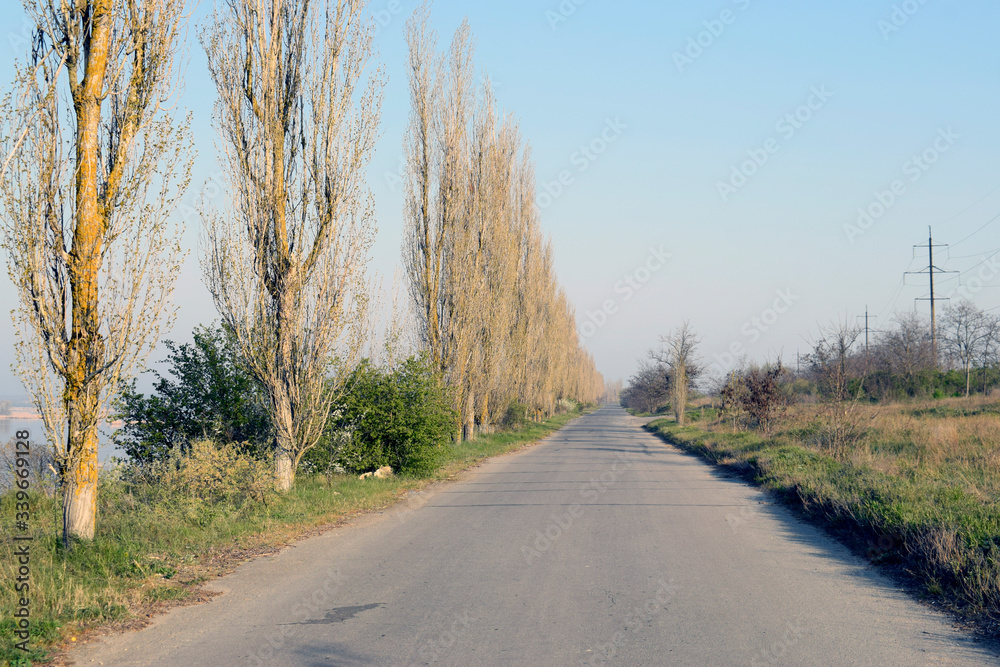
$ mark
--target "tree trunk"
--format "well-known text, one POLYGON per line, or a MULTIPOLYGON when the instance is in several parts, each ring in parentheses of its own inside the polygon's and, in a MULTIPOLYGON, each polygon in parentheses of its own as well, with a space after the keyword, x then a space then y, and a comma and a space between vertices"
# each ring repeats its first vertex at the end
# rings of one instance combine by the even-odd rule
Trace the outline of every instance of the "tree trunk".
POLYGON ((297 388, 295 384, 293 340, 294 335, 292 315, 294 308, 292 283, 295 279, 294 271, 287 267, 283 275, 277 280, 276 295, 277 306, 276 327, 276 348, 274 352, 276 356, 274 386, 271 390, 273 394, 275 422, 275 482, 279 491, 286 492, 293 487, 295 472, 295 453, 297 449, 296 434, 297 388))
POLYGON ((85 47, 85 64, 83 80, 73 92, 74 109, 77 117, 75 198, 76 217, 69 268, 71 299, 71 332, 63 398, 69 423, 63 479, 64 487, 63 536, 68 547, 72 538, 92 540, 95 532, 97 485, 97 424, 99 403, 93 383, 93 376, 104 363, 104 352, 100 329, 99 304, 99 276, 103 259, 102 240, 107 224, 106 213, 99 198, 101 101, 103 97, 112 23, 112 3, 98 2, 92 6, 92 25, 88 43, 85 47))
POLYGON ((464 424, 464 436, 465 440, 473 440, 475 433, 474 428, 475 426, 474 393, 470 390, 467 395, 464 424))
POLYGON ((63 540, 65 545, 70 546, 74 540, 92 540, 95 534, 96 518, 97 477, 95 468, 91 479, 85 479, 80 484, 75 480, 67 479, 63 485, 63 540))
POLYGON ((488 393, 484 393, 481 400, 480 415, 480 433, 487 434, 491 433, 491 421, 489 415, 489 397, 488 393))
POLYGON ((678 367, 675 372, 673 397, 675 420, 679 426, 685 426, 687 390, 687 382, 686 369, 682 367, 678 367))
POLYGON ((66 468, 63 472, 63 541, 66 546, 71 546, 73 540, 92 540, 95 534, 98 473, 98 443, 96 419, 86 413, 92 409, 96 414, 96 406, 86 405, 92 401, 80 400, 69 405, 69 430, 67 446, 69 457, 66 468))
POLYGON ((275 454, 275 479, 277 488, 284 493, 292 489, 294 481, 294 463, 292 453, 286 449, 279 449, 275 454))
POLYGON ((291 403, 286 392, 280 392, 272 398, 275 421, 274 461, 275 469, 275 482, 278 490, 284 492, 290 490, 294 481, 294 429, 291 403))
POLYGON ((275 432, 274 437, 274 449, 275 483, 279 491, 284 492, 290 490, 294 481, 294 460, 295 442, 294 407, 287 386, 280 376, 275 386, 270 387, 275 432))

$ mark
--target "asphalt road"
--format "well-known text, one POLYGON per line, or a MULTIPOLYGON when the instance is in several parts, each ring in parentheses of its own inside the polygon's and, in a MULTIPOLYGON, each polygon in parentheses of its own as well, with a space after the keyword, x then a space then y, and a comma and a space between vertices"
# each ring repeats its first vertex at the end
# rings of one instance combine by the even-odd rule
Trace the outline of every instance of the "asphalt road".
POLYGON ((949 619, 913 601, 836 543, 773 504, 758 490, 725 478, 697 460, 668 447, 639 428, 639 421, 617 408, 606 408, 577 420, 535 447, 485 463, 460 481, 417 494, 399 506, 247 564, 210 586, 224 592, 207 604, 176 609, 142 630, 81 647, 71 656, 80 665, 422 665, 832 665, 952 665, 1000 663, 998 655, 953 628, 949 619))

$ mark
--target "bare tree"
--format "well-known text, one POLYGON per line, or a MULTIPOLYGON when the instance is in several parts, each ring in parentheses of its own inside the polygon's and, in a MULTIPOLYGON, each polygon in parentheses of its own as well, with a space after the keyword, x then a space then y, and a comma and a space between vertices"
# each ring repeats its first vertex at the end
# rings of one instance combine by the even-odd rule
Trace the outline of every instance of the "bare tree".
POLYGON ((25 6, 37 30, 29 60, 18 68, 17 97, 27 108, 13 109, 9 97, 3 111, 6 158, 0 193, 4 210, 4 241, 11 278, 19 294, 17 354, 22 378, 43 418, 48 438, 53 445, 63 493, 63 541, 93 538, 96 524, 98 421, 108 400, 148 354, 171 315, 169 301, 182 253, 168 218, 189 181, 190 147, 187 123, 177 123, 165 110, 178 82, 172 67, 180 44, 184 14, 182 0, 111 1, 83 0, 73 3, 38 0, 25 6))
POLYGON ((467 21, 457 29, 446 57, 436 52, 437 38, 429 26, 429 7, 425 4, 416 11, 406 26, 411 104, 411 116, 404 147, 407 161, 405 215, 407 230, 404 238, 403 259, 410 278, 411 292, 417 307, 421 338, 440 374, 448 373, 455 361, 449 334, 449 320, 453 307, 446 287, 455 229, 466 208, 467 191, 468 131, 474 98, 471 36, 467 21))
POLYGON ((884 358, 890 372, 903 375, 909 378, 919 371, 933 367, 933 357, 931 339, 930 323, 913 311, 895 314, 894 321, 895 326, 880 336, 877 345, 880 355, 884 358))
POLYGON ((731 419, 734 433, 742 424, 745 417, 745 407, 749 392, 744 379, 746 368, 740 368, 729 372, 723 380, 719 389, 719 411, 721 417, 731 419))
POLYGON ((969 300, 964 299, 958 304, 948 308, 943 319, 941 336, 944 350, 963 367, 965 375, 965 396, 970 396, 972 364, 989 349, 989 341, 994 336, 995 328, 989 316, 969 300))
POLYGON ((854 347, 864 330, 845 321, 833 323, 821 330, 819 338, 807 358, 810 373, 816 381, 824 404, 823 409, 827 416, 817 436, 822 447, 841 455, 860 439, 873 416, 862 410, 864 383, 869 367, 867 357, 854 355, 854 347))
POLYGON ((1000 356, 1000 318, 996 315, 984 312, 986 333, 981 350, 982 390, 984 396, 987 392, 988 388, 988 371, 991 367, 995 367, 1000 356))
POLYGON ((374 205, 363 178, 377 139, 383 83, 381 70, 364 80, 372 49, 372 26, 364 17, 362 0, 330 0, 329 4, 283 0, 227 0, 201 36, 219 97, 214 118, 222 138, 223 162, 233 202, 227 211, 204 210, 207 249, 202 263, 217 309, 235 333, 243 360, 267 391, 276 434, 274 446, 277 485, 283 490, 291 488, 300 458, 320 440, 332 400, 361 350, 365 308, 369 292, 365 271, 375 230, 374 205))
POLYGON ((603 405, 617 405, 619 402, 624 389, 624 385, 622 379, 617 379, 605 383, 604 389, 598 402, 603 405))
POLYGON ((853 348, 864 330, 845 322, 836 322, 821 330, 819 338, 807 358, 808 366, 816 381, 822 394, 834 402, 846 401, 850 396, 851 381, 862 376, 865 370, 854 369, 853 348))
POLYGON ((700 341, 689 322, 685 321, 670 334, 660 337, 661 349, 649 352, 652 358, 665 365, 669 369, 671 402, 673 406, 676 421, 681 426, 685 425, 687 400, 689 391, 702 371, 697 358, 697 347, 700 341))

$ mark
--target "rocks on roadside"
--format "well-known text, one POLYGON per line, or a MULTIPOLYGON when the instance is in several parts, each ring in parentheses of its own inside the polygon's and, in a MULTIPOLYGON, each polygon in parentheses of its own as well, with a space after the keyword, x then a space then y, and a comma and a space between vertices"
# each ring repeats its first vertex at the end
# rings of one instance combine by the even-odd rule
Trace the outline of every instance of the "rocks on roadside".
POLYGON ((389 466, 384 466, 373 472, 362 473, 358 478, 363 480, 369 478, 388 478, 394 476, 393 469, 389 466))

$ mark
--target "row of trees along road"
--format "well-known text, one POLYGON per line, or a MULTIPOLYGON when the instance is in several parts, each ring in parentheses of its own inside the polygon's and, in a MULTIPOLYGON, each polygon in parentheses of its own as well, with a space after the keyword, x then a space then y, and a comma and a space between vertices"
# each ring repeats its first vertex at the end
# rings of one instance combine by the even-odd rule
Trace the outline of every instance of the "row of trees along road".
POLYGON ((466 438, 478 428, 488 432, 514 401, 540 414, 553 412, 560 398, 597 402, 604 388, 592 359, 577 339, 574 313, 553 272, 551 244, 541 234, 536 207, 533 163, 513 117, 499 115, 489 83, 477 89, 469 24, 462 23, 445 53, 439 53, 425 4, 406 25, 412 113, 406 139, 406 235, 403 253, 417 314, 421 341, 439 372, 453 390, 466 438))
MULTIPOLYGON (((43 418, 63 486, 63 541, 94 538, 96 519, 98 421, 107 404, 147 357, 175 312, 169 300, 184 254, 177 228, 167 222, 189 184, 193 150, 188 121, 173 116, 180 79, 174 67, 187 16, 183 0, 82 0, 74 3, 34 0, 25 4, 36 31, 32 48, 2 106, 0 194, 8 269, 19 295, 17 366, 43 418)), ((332 401, 358 361, 369 294, 366 265, 375 230, 372 198, 363 177, 377 138, 384 76, 370 68, 373 24, 363 17, 363 0, 297 3, 286 0, 231 0, 220 4, 200 36, 218 96, 214 118, 229 197, 223 207, 201 206, 206 232, 202 264, 216 307, 235 337, 242 362, 264 389, 275 436, 276 484, 287 491, 303 455, 319 441, 332 401)), ((447 60, 435 54, 424 8, 409 26, 415 125, 408 136, 411 171, 409 208, 413 247, 407 255, 427 347, 439 372, 455 390, 467 421, 488 427, 513 399, 551 412, 559 398, 597 399, 602 380, 576 339, 573 312, 553 276, 551 250, 537 227, 530 161, 511 119, 499 119, 489 92, 473 101, 468 27, 463 27, 447 60)))

